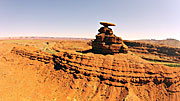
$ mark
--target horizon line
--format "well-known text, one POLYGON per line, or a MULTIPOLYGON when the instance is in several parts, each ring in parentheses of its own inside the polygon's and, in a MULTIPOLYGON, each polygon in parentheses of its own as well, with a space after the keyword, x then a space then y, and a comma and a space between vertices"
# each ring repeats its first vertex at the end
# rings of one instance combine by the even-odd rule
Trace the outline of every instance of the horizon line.
MULTIPOLYGON (((36 38, 43 38, 41 39, 45 38, 49 38, 60 39, 87 39, 85 40, 96 39, 94 38, 88 38, 74 37, 62 37, 56 36, 58 37, 52 36, 53 37, 49 36, 13 36, 11 37, 0 37, 0 39, 19 39, 17 38, 22 39, 20 38, 25 39, 26 39, 30 38, 28 39, 33 38, 31 39, 36 38)), ((167 38, 165 39, 133 39, 136 40, 176 40, 180 41, 180 40, 173 38, 167 38)), ((124 40, 129 40, 127 39, 126 39, 124 40)))

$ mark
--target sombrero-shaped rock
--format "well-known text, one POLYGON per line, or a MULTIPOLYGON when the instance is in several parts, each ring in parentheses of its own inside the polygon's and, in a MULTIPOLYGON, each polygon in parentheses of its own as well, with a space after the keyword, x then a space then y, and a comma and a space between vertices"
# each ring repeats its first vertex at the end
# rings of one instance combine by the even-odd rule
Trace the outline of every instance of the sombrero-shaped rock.
POLYGON ((106 22, 100 22, 101 25, 106 26, 115 26, 115 24, 106 22))

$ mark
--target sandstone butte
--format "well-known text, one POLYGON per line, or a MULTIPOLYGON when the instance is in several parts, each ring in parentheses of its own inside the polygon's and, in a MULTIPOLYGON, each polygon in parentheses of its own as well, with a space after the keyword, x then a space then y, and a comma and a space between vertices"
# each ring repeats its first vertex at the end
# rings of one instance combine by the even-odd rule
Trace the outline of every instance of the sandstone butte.
POLYGON ((92 49, 94 53, 109 54, 122 53, 126 53, 128 52, 128 48, 124 43, 122 39, 123 38, 118 37, 115 35, 113 33, 112 29, 107 26, 115 26, 115 24, 104 22, 100 22, 100 24, 101 24, 105 27, 101 27, 98 31, 99 31, 98 35, 96 35, 96 39, 92 42, 92 49))
MULTIPOLYGON (((123 44, 125 45, 123 41, 117 41, 118 37, 114 37, 115 41, 108 43, 102 37, 103 41, 94 41, 100 44, 104 42, 110 45, 116 44, 121 45, 109 50, 103 46, 103 49, 109 54, 103 55, 103 54, 85 53, 81 53, 74 50, 65 50, 61 49, 56 53, 52 54, 31 46, 18 44, 0 43, 0 70, 4 72, 0 73, 1 78, 0 81, 0 100, 5 101, 10 100, 37 100, 68 101, 74 100, 75 101, 97 101, 95 100, 102 101, 169 101, 178 101, 180 97, 180 69, 176 67, 169 67, 159 64, 149 62, 135 55, 131 52, 127 52, 127 49, 136 52, 140 52, 144 53, 148 51, 141 47, 146 45, 145 49, 153 46, 145 44, 134 42, 124 41, 129 47, 122 51, 116 51, 123 44), (14 85, 9 87, 9 84, 14 85), (112 55, 113 52, 117 53, 112 55), (2 48, 7 47, 9 48, 2 48)), ((165 54, 174 55, 173 52, 162 52, 158 54, 158 51, 155 49, 165 49, 165 47, 158 47, 160 46, 152 48, 155 50, 150 50, 154 55, 156 50, 158 55, 165 54)), ((114 35, 111 29, 107 28, 107 38, 109 34, 114 35)), ((179 51, 177 48, 172 51, 179 51)), ((102 53, 102 48, 98 52, 102 53)), ((102 31, 98 31, 102 34, 102 31)), ((176 54, 180 54, 176 52, 176 54)))

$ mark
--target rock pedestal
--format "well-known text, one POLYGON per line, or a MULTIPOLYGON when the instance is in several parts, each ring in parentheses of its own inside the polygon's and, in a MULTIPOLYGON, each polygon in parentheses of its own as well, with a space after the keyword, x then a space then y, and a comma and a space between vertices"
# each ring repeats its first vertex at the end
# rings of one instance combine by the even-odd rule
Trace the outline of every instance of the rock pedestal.
POLYGON ((115 24, 105 22, 101 22, 99 23, 105 27, 101 27, 98 31, 99 31, 98 35, 96 35, 96 39, 92 42, 92 50, 96 53, 108 54, 121 53, 126 53, 128 52, 128 48, 124 43, 122 39, 123 38, 118 37, 114 35, 112 29, 107 26, 115 26, 115 24))

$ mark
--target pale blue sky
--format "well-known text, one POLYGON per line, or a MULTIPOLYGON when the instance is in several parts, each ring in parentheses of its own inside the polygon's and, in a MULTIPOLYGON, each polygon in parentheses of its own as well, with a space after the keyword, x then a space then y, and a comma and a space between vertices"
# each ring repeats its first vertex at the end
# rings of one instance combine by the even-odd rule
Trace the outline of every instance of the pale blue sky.
POLYGON ((124 39, 134 40, 137 39, 158 39, 175 38, 180 40, 180 0, 0 0, 0 37, 21 36, 39 36, 62 37, 70 37, 91 38, 95 38, 95 36, 98 32, 96 31, 102 26, 98 23, 101 21, 105 21, 114 23, 118 26, 113 27, 114 34, 123 38, 124 39))

